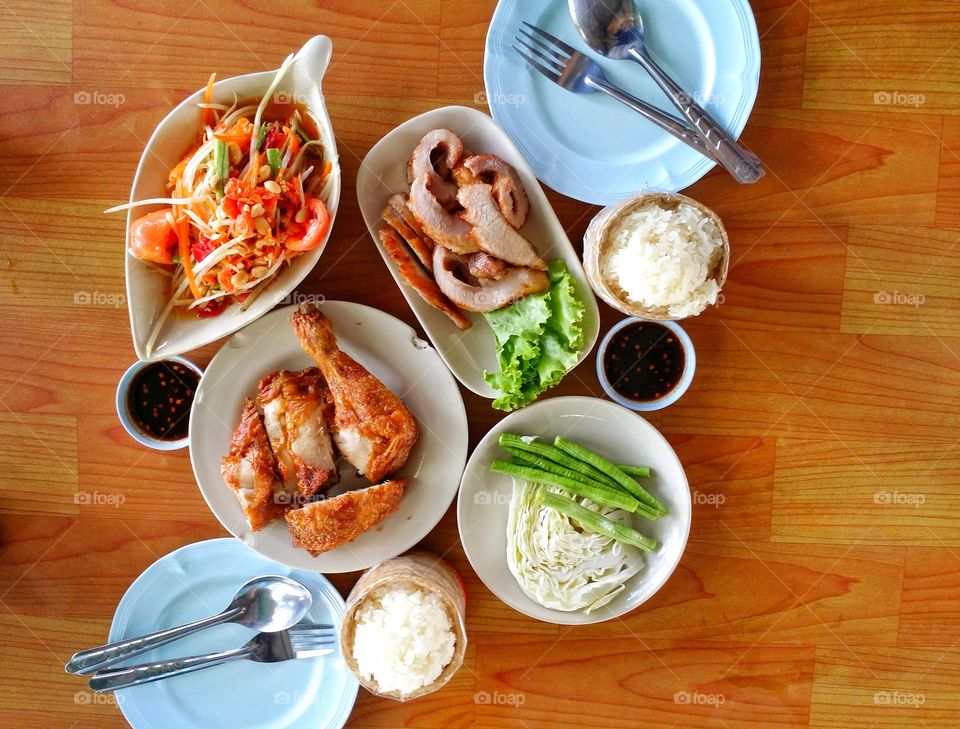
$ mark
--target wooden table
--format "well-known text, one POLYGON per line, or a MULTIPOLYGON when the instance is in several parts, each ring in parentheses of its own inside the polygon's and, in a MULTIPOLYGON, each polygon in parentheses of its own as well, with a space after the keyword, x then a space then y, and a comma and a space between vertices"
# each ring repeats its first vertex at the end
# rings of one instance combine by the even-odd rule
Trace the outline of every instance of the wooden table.
MULTIPOLYGON (((733 264, 722 305, 686 324, 698 350, 697 380, 681 402, 650 420, 667 434, 686 467, 695 501, 691 539, 678 571, 653 599, 625 619, 576 630, 532 621, 504 606, 477 580, 460 547, 452 508, 424 545, 448 555, 468 583, 470 645, 466 663, 450 686, 429 698, 403 705, 360 694, 351 727, 955 727, 960 725, 960 454, 958 443, 960 248, 960 126, 957 100, 960 18, 953 0, 754 0, 764 59, 759 99, 744 140, 766 160, 770 173, 758 186, 740 187, 716 170, 688 191, 723 216, 733 243, 733 264)), ((353 192, 359 161, 380 136, 417 113, 445 104, 481 105, 483 44, 494 0, 464 3, 429 0, 246 3, 53 0, 43 3, 1 3, 0 218, 0 622, 0 726, 97 729, 125 726, 115 705, 91 702, 84 683, 61 670, 71 652, 104 639, 116 604, 133 579, 157 558, 187 543, 224 535, 194 485, 186 451, 165 455, 138 447, 120 427, 112 406, 117 379, 134 358, 123 297, 123 216, 105 216, 102 209, 125 199, 143 144, 163 114, 216 70, 221 77, 271 68, 315 32, 332 36, 336 51, 325 86, 343 166, 344 192, 333 238, 319 266, 298 290, 367 303, 416 324, 363 227, 353 192), (121 506, 79 504, 77 494, 123 495, 121 506)), ((557 214, 576 242, 597 209, 551 193, 557 214)), ((464 391, 473 443, 503 415, 464 391)), ((589 359, 553 393, 602 395, 589 359)), ((345 593, 357 575, 332 577, 345 593)), ((602 305, 604 329, 620 317, 602 305)), ((212 345, 194 356, 205 363, 218 347, 212 345)))

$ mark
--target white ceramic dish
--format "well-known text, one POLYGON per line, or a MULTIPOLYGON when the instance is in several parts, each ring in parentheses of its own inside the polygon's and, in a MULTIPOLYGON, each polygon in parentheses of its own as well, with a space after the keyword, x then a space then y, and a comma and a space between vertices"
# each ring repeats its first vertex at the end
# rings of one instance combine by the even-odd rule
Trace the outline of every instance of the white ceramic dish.
POLYGON ((474 451, 465 470, 458 498, 458 523, 461 542, 472 566, 485 585, 501 600, 521 613, 546 622, 572 625, 598 623, 618 617, 638 607, 660 589, 675 569, 685 548, 691 524, 691 498, 683 467, 670 445, 656 429, 640 416, 614 403, 590 397, 559 397, 533 404, 506 417, 485 435, 474 451), (502 432, 539 436, 551 442, 554 436, 562 435, 595 451, 612 461, 651 466, 652 476, 643 483, 669 510, 669 515, 653 522, 634 515, 633 526, 659 542, 658 550, 645 555, 645 569, 627 581, 625 590, 608 604, 589 614, 547 609, 526 596, 508 568, 506 557, 506 526, 514 478, 489 471, 489 465, 494 458, 507 458, 508 454, 499 447, 497 440, 502 432))
POLYGON ((476 394, 493 399, 499 394, 483 380, 483 372, 498 370, 493 335, 481 315, 468 314, 475 325, 463 333, 444 314, 427 304, 400 276, 395 264, 381 245, 376 232, 382 224, 380 214, 391 194, 410 190, 405 175, 405 166, 415 146, 425 133, 436 128, 449 128, 462 138, 467 149, 475 153, 494 153, 513 166, 521 179, 531 203, 530 217, 520 232, 531 242, 544 259, 562 258, 577 283, 577 290, 585 305, 584 326, 584 347, 577 364, 587 357, 596 341, 599 329, 599 311, 578 256, 529 165, 513 143, 492 118, 478 110, 456 105, 430 111, 407 121, 390 132, 373 147, 361 164, 357 179, 357 197, 364 220, 380 253, 408 303, 442 358, 459 381, 476 394))
MULTIPOLYGON (((468 439, 467 420, 459 388, 440 358, 408 325, 381 311, 354 303, 330 301, 319 306, 332 321, 339 345, 403 399, 419 424, 420 437, 400 475, 410 480, 398 511, 352 542, 314 558, 304 550, 294 547, 283 519, 256 533, 251 530, 232 491, 225 485, 219 471, 219 459, 228 452, 230 438, 239 418, 245 396, 255 396, 259 379, 270 372, 283 368, 296 370, 316 365, 301 347, 289 321, 295 306, 276 310, 231 337, 207 367, 197 391, 189 425, 191 462, 199 488, 216 517, 227 530, 254 550, 271 559, 296 568, 326 573, 361 570, 410 549, 437 524, 456 495, 467 453, 468 439)), ((357 483, 350 465, 341 463, 342 482, 330 492, 332 496, 357 483)))
MULTIPOLYGON (((167 277, 157 272, 156 268, 125 253, 127 299, 134 346, 138 359, 153 361, 189 351, 231 334, 262 316, 288 296, 316 264, 325 247, 326 240, 322 245, 299 256, 279 274, 244 312, 235 304, 225 309, 220 315, 206 319, 172 313, 164 324, 153 348, 147 346, 152 330, 169 297, 167 277)), ((202 101, 204 89, 192 94, 168 114, 153 133, 144 150, 132 185, 130 201, 167 196, 166 182, 170 171, 195 141, 199 116, 198 102, 202 101)), ((341 179, 335 140, 320 85, 332 54, 332 42, 325 36, 315 36, 302 47, 278 88, 303 104, 315 116, 331 165, 330 197, 326 202, 331 219, 331 231, 339 203, 341 179)), ((225 79, 214 84, 213 100, 232 104, 234 92, 240 100, 262 97, 277 72, 268 71, 225 79)), ((144 206, 129 210, 127 218, 128 237, 132 221, 158 207, 144 206)))

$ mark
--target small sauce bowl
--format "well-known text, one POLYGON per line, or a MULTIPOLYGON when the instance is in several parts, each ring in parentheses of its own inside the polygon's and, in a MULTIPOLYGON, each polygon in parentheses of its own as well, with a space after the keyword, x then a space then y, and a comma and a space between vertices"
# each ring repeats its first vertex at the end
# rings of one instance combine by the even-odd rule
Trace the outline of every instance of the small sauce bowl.
MULTIPOLYGON (((156 362, 138 361, 129 367, 119 381, 116 396, 116 410, 121 423, 128 434, 139 443, 154 450, 169 451, 185 448, 189 442, 189 433, 184 429, 184 436, 173 439, 162 438, 151 432, 137 415, 132 400, 134 395, 133 388, 140 383, 140 375, 147 375, 156 368, 174 364, 178 365, 197 377, 197 385, 204 371, 191 361, 179 356, 172 356, 156 362)), ((178 406, 185 409, 178 417, 189 423, 189 411, 196 393, 196 385, 194 385, 189 403, 182 403, 178 406)), ((159 392, 150 394, 159 396, 159 392)))
POLYGON ((676 322, 663 320, 655 321, 633 317, 622 320, 611 328, 603 338, 597 351, 596 366, 597 375, 601 385, 608 397, 615 402, 634 411, 649 412, 662 409, 676 402, 687 390, 692 382, 696 367, 696 358, 694 346, 688 334, 676 322), (665 329, 675 337, 683 358, 682 369, 675 379, 675 384, 662 394, 651 399, 634 399, 616 389, 607 374, 607 356, 614 341, 623 330, 636 325, 643 325, 665 329))

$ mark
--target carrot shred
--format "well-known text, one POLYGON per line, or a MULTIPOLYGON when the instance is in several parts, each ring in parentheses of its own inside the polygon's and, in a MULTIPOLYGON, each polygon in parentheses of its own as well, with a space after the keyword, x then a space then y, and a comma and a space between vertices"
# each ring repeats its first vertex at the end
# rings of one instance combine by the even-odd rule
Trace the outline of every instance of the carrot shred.
MULTIPOLYGON (((203 108, 201 116, 201 125, 200 132, 202 140, 204 132, 205 126, 213 126, 214 120, 214 113, 212 109, 208 108, 203 108)), ((216 73, 212 73, 209 78, 204 95, 204 104, 210 104, 212 100, 214 83, 216 77, 216 73)))
POLYGON ((320 183, 322 184, 330 173, 332 169, 332 163, 329 161, 327 161, 324 166, 324 170, 320 179, 320 183))
POLYGON ((188 219, 185 217, 181 217, 176 220, 175 230, 178 240, 180 261, 183 266, 190 289, 195 299, 202 299, 202 293, 197 284, 190 259, 191 254, 189 240, 188 219))
POLYGON ((289 142, 289 148, 292 155, 296 155, 300 148, 301 144, 298 135, 289 127, 283 124, 282 128, 289 142))

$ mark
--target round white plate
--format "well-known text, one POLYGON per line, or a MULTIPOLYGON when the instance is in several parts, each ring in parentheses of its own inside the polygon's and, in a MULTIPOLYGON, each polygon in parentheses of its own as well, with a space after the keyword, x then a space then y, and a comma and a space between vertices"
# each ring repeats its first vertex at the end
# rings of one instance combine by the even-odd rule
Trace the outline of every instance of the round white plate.
MULTIPOLYGON (((117 703, 133 729, 234 729, 279 729, 308 726, 314 729, 338 729, 346 723, 356 698, 359 685, 338 654, 323 657, 267 664, 240 661, 116 692, 117 703)), ((118 605, 108 639, 117 641, 216 614, 228 604, 239 587, 252 578, 272 574, 287 576, 309 587, 314 600, 305 620, 339 626, 344 612, 344 599, 322 575, 290 569, 255 554, 235 539, 216 539, 188 545, 161 558, 136 578, 118 605)), ((256 635, 253 630, 232 624, 213 627, 136 657, 136 663, 201 654, 239 647, 256 635)))
MULTIPOLYGON (((219 459, 229 451, 229 441, 239 419, 244 397, 255 396, 260 378, 277 369, 299 370, 316 364, 302 349, 289 320, 296 306, 276 310, 232 336, 207 366, 197 391, 189 424, 191 460, 197 483, 213 513, 230 533, 264 556, 296 568, 328 573, 362 570, 405 551, 422 539, 440 520, 456 494, 467 452, 468 436, 466 415, 458 386, 436 351, 418 337, 408 325, 377 309, 349 302, 327 301, 319 307, 331 320, 341 349, 362 364, 403 400, 417 421, 421 435, 400 475, 410 480, 398 511, 352 542, 314 558, 304 550, 294 547, 283 519, 258 532, 252 532, 232 491, 220 476, 219 459)), ((353 469, 344 463, 341 468, 343 481, 331 494, 358 483, 350 480, 353 469)))
POLYGON ((587 397, 558 397, 533 404, 506 417, 485 435, 474 451, 465 470, 458 498, 458 523, 461 541, 468 559, 481 580, 499 599, 520 612, 543 621, 570 625, 602 622, 623 615, 643 603, 665 583, 678 564, 686 544, 691 522, 691 500, 687 481, 682 465, 666 439, 642 417, 609 401, 587 397), (509 454, 496 443, 502 432, 539 436, 551 442, 556 435, 561 435, 597 452, 613 462, 650 466, 653 475, 642 484, 666 506, 670 514, 654 521, 634 516, 633 527, 660 542, 657 550, 644 555, 645 565, 642 571, 627 581, 625 590, 608 604, 589 614, 548 609, 527 597, 508 568, 506 556, 506 531, 508 510, 513 488, 513 478, 490 471, 489 464, 496 458, 509 459, 509 454))
MULTIPOLYGON (((562 89, 531 68, 511 47, 523 20, 539 27, 596 60, 613 84, 675 116, 680 114, 643 68, 633 61, 607 59, 588 49, 573 25, 566 0, 499 0, 487 37, 483 72, 487 98, 493 116, 532 164, 538 178, 555 190, 585 202, 607 205, 648 189, 677 192, 699 180, 716 164, 625 106, 602 94, 575 94, 562 89)), ((648 49, 667 72, 736 138, 744 130, 757 95, 760 67, 760 48, 756 24, 748 0, 634 0, 644 22, 648 49)))

